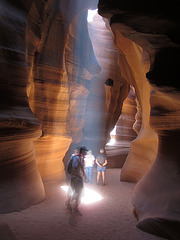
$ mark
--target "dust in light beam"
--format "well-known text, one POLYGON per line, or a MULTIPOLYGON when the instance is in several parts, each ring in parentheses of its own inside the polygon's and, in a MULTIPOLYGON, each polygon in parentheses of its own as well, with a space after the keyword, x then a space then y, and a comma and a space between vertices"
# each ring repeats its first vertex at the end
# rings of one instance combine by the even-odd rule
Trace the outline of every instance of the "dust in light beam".
MULTIPOLYGON (((85 204, 89 204, 102 200, 102 196, 100 194, 93 190, 89 188, 85 187, 84 187, 81 199, 81 202, 85 204)), ((68 186, 66 185, 62 186, 61 185, 61 189, 63 189, 66 193, 68 190, 68 186)))

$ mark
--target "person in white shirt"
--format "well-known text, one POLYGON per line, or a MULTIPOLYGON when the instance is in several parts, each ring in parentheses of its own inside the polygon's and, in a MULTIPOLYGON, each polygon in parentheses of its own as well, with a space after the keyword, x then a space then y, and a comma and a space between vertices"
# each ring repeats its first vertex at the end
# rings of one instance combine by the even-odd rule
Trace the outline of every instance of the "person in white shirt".
POLYGON ((86 155, 84 159, 84 163, 86 176, 88 181, 91 185, 92 182, 92 179, 93 167, 95 159, 94 155, 93 155, 91 150, 89 150, 86 155))

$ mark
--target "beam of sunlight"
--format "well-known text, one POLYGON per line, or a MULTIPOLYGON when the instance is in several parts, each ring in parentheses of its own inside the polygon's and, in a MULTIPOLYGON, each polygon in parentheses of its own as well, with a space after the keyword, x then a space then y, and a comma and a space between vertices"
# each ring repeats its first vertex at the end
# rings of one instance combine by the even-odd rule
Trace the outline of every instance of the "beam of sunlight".
POLYGON ((116 134, 116 125, 114 128, 110 133, 111 136, 115 136, 116 134))
MULTIPOLYGON (((89 204, 102 200, 102 196, 100 194, 93 190, 89 188, 85 187, 84 187, 81 199, 81 202, 85 204, 89 204)), ((61 190, 62 188, 67 194, 68 188, 68 186, 64 185, 65 186, 61 186, 61 190)))
POLYGON ((116 125, 112 131, 111 131, 110 135, 111 139, 110 140, 107 144, 109 146, 111 146, 115 144, 116 128, 116 125))
POLYGON ((89 188, 85 187, 84 190, 83 195, 82 193, 82 197, 81 199, 82 203, 88 204, 102 200, 102 196, 100 194, 93 190, 89 188))
POLYGON ((96 9, 94 10, 88 10, 87 20, 88 22, 92 22, 94 17, 98 10, 96 9))
POLYGON ((113 146, 115 143, 115 139, 111 138, 109 142, 106 144, 109 146, 113 146))

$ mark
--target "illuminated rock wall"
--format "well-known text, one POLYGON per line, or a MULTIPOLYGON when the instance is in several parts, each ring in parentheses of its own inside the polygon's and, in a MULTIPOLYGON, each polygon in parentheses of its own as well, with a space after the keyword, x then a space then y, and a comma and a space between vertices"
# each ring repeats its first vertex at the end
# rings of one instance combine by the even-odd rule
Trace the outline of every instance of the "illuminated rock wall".
POLYGON ((62 15, 61 6, 52 4, 52 6, 46 6, 49 16, 37 30, 36 24, 34 27, 34 22, 37 23, 39 16, 36 6, 34 4, 31 10, 29 16, 28 41, 28 54, 30 61, 32 57, 32 62, 30 62, 30 71, 29 86, 28 90, 30 107, 36 116, 40 121, 42 125, 42 136, 38 140, 34 141, 37 165, 41 175, 45 179, 58 177, 59 178, 63 178, 64 174, 64 168, 61 160, 70 145, 71 141, 68 117, 69 111, 69 89, 65 67, 63 64, 64 60, 64 56, 63 54, 68 33, 69 21, 65 27, 64 20, 68 17, 62 15), (37 45, 34 45, 35 39, 40 40, 37 45), (40 34, 41 38, 37 39, 40 34))
MULTIPOLYGON (((65 57, 65 52, 68 36, 69 28, 74 18, 86 8, 96 7, 97 1, 86 2, 78 0, 74 4, 71 0, 66 2, 49 0, 50 1, 20 1, 16 2, 8 1, 1 1, 1 63, 0 94, 1 102, 0 106, 1 138, 0 187, 0 212, 8 212, 22 209, 38 203, 44 199, 45 195, 41 177, 45 179, 55 178, 62 179, 64 176, 64 167, 62 160, 71 143, 73 128, 77 130, 77 126, 73 117, 74 107, 78 100, 82 105, 81 99, 87 97, 87 92, 81 84, 76 83, 77 78, 69 80, 67 76, 67 63, 69 59, 65 57)), ((82 122, 79 127, 79 132, 82 131, 82 122)), ((80 113, 77 117, 81 118, 80 113)))
POLYGON ((123 101, 129 90, 129 85, 121 76, 117 62, 117 52, 114 48, 112 34, 105 26, 98 25, 96 20, 96 24, 88 29, 87 20, 87 8, 96 8, 98 1, 56 1, 52 0, 24 1, 13 2, 9 1, 1 1, 2 17, 1 26, 2 30, 1 49, 1 88, 0 93, 1 103, 0 108, 1 130, 0 195, 0 212, 8 212, 22 209, 42 201, 45 196, 41 178, 45 179, 64 179, 64 168, 63 159, 66 152, 67 158, 72 152, 74 146, 83 144, 91 148, 95 154, 107 142, 109 134, 120 114, 123 101), (104 82, 109 78, 113 79, 114 87, 107 86, 104 82), (100 40, 95 41, 93 35, 100 40), (104 37, 104 41, 101 37, 100 32, 104 37))
MULTIPOLYGON (((124 2, 99 0, 99 12, 104 16, 110 19, 110 24, 118 40, 120 35, 128 38, 127 43, 133 40, 134 49, 132 54, 138 56, 136 49, 141 48, 148 53, 150 64, 150 71, 146 74, 151 86, 149 90, 145 88, 143 93, 147 93, 150 89, 150 103, 151 107, 150 120, 150 125, 157 132, 159 141, 158 152, 154 164, 147 174, 137 183, 133 196, 133 204, 136 210, 136 213, 139 220, 137 226, 144 231, 164 237, 168 239, 180 239, 180 234, 179 230, 180 226, 180 204, 179 206, 180 193, 179 189, 180 177, 179 173, 180 169, 179 158, 180 160, 179 142, 180 134, 179 117, 180 103, 179 92, 180 88, 178 71, 180 66, 179 65, 178 57, 180 52, 180 41, 179 14, 174 1, 167 5, 165 2, 161 5, 159 0, 147 6, 145 2, 139 5, 131 1, 124 2)), ((152 153, 142 148, 138 150, 141 150, 145 156, 152 153)), ((150 118, 146 115, 147 120, 150 118)), ((145 138, 143 143, 146 143, 145 138)), ((137 167, 140 167, 138 163, 137 167)))
POLYGON ((131 41, 123 37, 120 31, 121 27, 117 24, 112 24, 111 27, 113 31, 115 38, 114 42, 117 47, 119 51, 119 64, 123 77, 134 87, 137 98, 137 108, 136 121, 134 125, 134 130, 137 132, 138 136, 136 139, 131 142, 130 151, 121 172, 121 180, 126 181, 138 182, 150 169, 155 159, 157 152, 157 142, 158 144, 157 136, 154 132, 149 125, 150 108, 150 104, 149 100, 150 96, 150 86, 145 77, 145 73, 148 71, 149 65, 149 60, 145 53, 138 45, 131 41))

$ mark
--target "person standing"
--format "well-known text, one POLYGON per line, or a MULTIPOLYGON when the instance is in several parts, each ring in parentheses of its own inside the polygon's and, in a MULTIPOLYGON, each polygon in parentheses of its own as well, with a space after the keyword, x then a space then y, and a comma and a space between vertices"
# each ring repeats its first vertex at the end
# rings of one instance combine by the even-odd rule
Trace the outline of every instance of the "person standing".
POLYGON ((100 154, 96 157, 97 171, 97 184, 99 184, 100 173, 101 174, 102 172, 103 187, 105 184, 105 175, 107 162, 107 158, 105 154, 104 153, 104 149, 100 149, 100 154))
POLYGON ((94 155, 93 155, 91 150, 89 150, 85 156, 84 160, 85 170, 86 175, 87 179, 90 184, 92 183, 92 179, 93 167, 95 159, 94 155))
POLYGON ((74 212, 79 215, 82 215, 79 210, 78 208, 80 203, 81 194, 83 187, 83 182, 82 173, 86 180, 86 175, 84 169, 81 159, 79 155, 79 150, 80 149, 76 148, 73 155, 72 155, 67 164, 67 171, 70 177, 69 182, 68 198, 66 202, 67 208, 68 210, 72 211, 71 202, 74 198, 76 202, 74 212))

